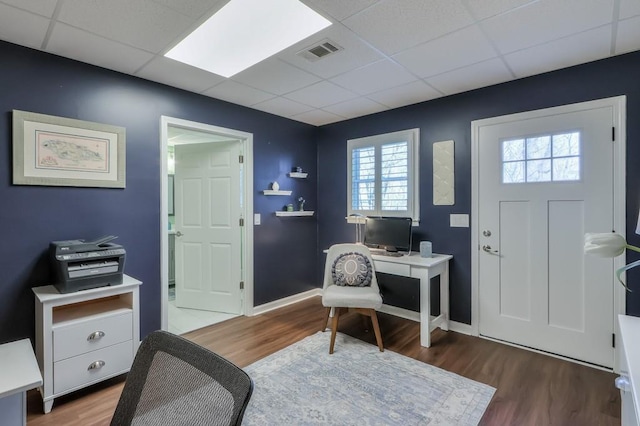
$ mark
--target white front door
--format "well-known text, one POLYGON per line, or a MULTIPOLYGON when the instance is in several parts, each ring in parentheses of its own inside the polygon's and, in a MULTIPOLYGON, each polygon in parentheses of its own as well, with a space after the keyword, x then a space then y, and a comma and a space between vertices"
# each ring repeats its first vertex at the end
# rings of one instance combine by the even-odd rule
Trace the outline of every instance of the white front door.
POLYGON ((241 228, 239 223, 241 216, 241 190, 239 157, 241 145, 239 141, 175 145, 175 195, 176 237, 175 241, 176 259, 176 307, 241 314, 241 228))
POLYGON ((606 367, 613 367, 612 333, 614 329, 614 261, 583 255, 584 232, 609 232, 614 229, 614 145, 612 134, 616 114, 613 106, 592 102, 473 122, 478 142, 477 151, 478 248, 479 334, 606 367))

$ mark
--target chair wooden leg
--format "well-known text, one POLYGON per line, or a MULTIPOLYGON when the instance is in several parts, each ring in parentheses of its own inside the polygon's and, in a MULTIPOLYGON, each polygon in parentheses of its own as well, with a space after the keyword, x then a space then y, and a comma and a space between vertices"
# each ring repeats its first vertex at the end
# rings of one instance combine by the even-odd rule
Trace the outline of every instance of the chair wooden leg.
POLYGON ((333 355, 334 349, 335 341, 337 330, 340 315, 342 312, 342 308, 335 308, 334 313, 334 315, 332 323, 332 330, 329 353, 333 355))
POLYGON ((373 325, 374 331, 379 349, 382 353, 384 351, 383 346, 379 325, 376 312, 374 309, 371 309, 371 314, 370 314, 373 325))
POLYGON ((325 316, 324 314, 321 330, 323 332, 326 330, 330 313, 331 309, 331 307, 327 307, 325 311, 325 316))

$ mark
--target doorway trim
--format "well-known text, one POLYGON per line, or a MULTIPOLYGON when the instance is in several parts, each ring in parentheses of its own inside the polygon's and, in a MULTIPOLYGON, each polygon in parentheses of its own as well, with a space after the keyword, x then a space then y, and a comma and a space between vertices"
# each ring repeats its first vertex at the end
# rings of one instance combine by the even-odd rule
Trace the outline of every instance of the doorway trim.
MULTIPOLYGON (((615 130, 615 139, 613 157, 613 218, 615 232, 626 237, 626 95, 576 103, 530 111, 471 121, 472 156, 471 175, 472 183, 471 232, 471 331, 473 336, 479 336, 479 265, 480 247, 478 234, 479 230, 479 181, 478 177, 479 169, 479 133, 482 126, 499 124, 505 122, 535 118, 593 108, 612 107, 615 130)), ((615 334, 619 336, 618 314, 626 314, 626 292, 622 286, 614 284, 613 303, 613 329, 615 334)), ((625 256, 619 256, 614 259, 614 270, 625 265, 625 256)), ((618 356, 619 344, 614 349, 614 371, 619 371, 618 356)))
POLYGON ((161 330, 168 330, 168 189, 168 157, 167 153, 168 143, 168 130, 170 126, 184 128, 190 130, 201 131, 239 140, 241 145, 244 158, 242 170, 243 190, 242 198, 243 202, 241 213, 244 220, 244 229, 242 233, 242 251, 244 259, 243 263, 242 278, 244 285, 242 311, 245 316, 253 316, 254 268, 253 213, 253 134, 245 132, 187 120, 165 116, 161 116, 160 129, 160 162, 160 249, 161 269, 160 273, 161 299, 161 330))

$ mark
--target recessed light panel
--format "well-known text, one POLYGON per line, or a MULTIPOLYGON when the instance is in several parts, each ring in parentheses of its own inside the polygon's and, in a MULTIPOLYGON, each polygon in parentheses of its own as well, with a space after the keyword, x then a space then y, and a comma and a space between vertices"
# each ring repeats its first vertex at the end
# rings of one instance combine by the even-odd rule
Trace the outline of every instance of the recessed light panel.
POLYGON ((164 56, 225 77, 229 77, 261 61, 319 31, 329 26, 331 22, 298 0, 232 0, 168 52, 164 56))

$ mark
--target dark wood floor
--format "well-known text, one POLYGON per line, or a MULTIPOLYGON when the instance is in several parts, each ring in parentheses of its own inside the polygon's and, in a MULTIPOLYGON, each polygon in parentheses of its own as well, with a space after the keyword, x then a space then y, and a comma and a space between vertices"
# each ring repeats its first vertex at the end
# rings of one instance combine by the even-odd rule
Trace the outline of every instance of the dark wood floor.
MULTIPOLYGON (((378 314, 385 348, 495 387, 497 390, 481 422, 484 425, 620 425, 620 396, 614 385, 614 374, 486 340, 453 332, 433 331, 431 348, 422 348, 419 343, 419 324, 388 315, 378 314)), ((209 348, 242 367, 246 366, 318 331, 324 314, 319 298, 318 297, 251 318, 240 317, 186 334, 187 338, 209 348)), ((56 399, 51 413, 43 415, 40 395, 35 391, 30 391, 28 397, 28 422, 30 426, 52 425, 79 426, 108 424, 122 389, 124 377, 119 377, 78 392, 56 399)), ((355 313, 341 318, 340 331, 376 345, 373 333, 364 331, 361 319, 355 313)))

